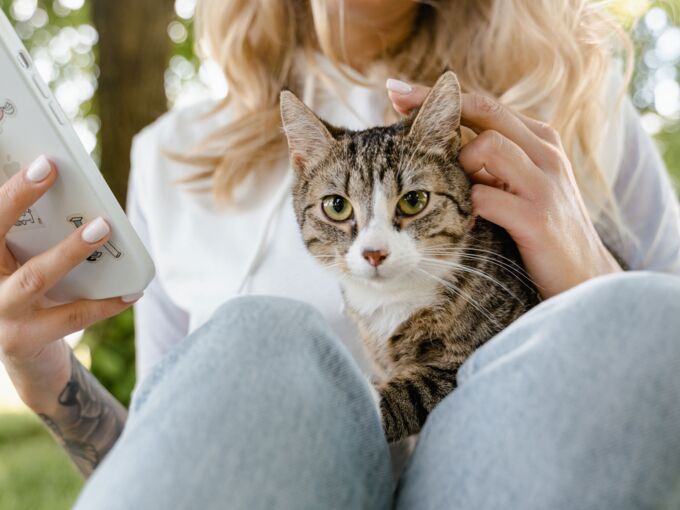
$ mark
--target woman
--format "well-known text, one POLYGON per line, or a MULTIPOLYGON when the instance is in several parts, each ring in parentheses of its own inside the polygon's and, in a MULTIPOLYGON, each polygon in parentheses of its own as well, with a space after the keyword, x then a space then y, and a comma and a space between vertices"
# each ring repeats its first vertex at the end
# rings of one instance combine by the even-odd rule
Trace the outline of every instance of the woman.
MULTIPOLYGON (((409 0, 290 0, 283 2, 202 0, 197 21, 204 50, 222 66, 231 87, 226 101, 169 113, 134 139, 129 215, 154 257, 159 275, 136 305, 139 380, 130 416, 71 355, 61 336, 124 310, 137 296, 44 308, 43 293, 108 238, 107 222, 96 218, 57 247, 19 267, 3 245, 0 291, 0 343, 3 361, 24 401, 44 419, 87 477, 98 466, 76 508, 390 508, 642 508, 678 505, 677 481, 680 475, 680 417, 677 413, 680 311, 680 246, 680 217, 676 198, 660 158, 628 99, 617 101, 627 82, 612 62, 613 25, 598 5, 580 0, 487 0, 416 3, 409 0), (288 195, 288 169, 277 104, 280 89, 293 89, 326 120, 353 128, 378 124, 418 106, 435 78, 447 67, 456 71, 464 90, 462 122, 479 135, 462 149, 459 160, 472 180, 475 213, 506 228, 517 242, 528 271, 549 299, 477 351, 458 373, 459 388, 432 412, 394 495, 388 449, 360 366, 362 359, 335 282, 313 263, 299 240, 288 195), (632 269, 654 271, 625 274, 608 246, 632 269), (280 296, 231 299, 243 294, 280 296), (374 86, 389 77, 387 91, 374 86), (197 187, 214 193, 191 193, 197 187)), ((58 179, 58 170, 43 157, 0 189, 0 232, 4 234, 19 215, 58 179)))

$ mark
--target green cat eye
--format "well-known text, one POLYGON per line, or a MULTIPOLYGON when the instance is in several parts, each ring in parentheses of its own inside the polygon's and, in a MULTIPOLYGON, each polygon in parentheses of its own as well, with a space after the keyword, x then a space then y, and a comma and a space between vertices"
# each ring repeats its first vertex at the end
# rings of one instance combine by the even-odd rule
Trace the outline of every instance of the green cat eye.
POLYGON ((348 200, 338 195, 331 195, 323 198, 322 205, 323 210, 327 217, 334 221, 345 221, 351 217, 353 212, 352 206, 348 200))
POLYGON ((427 205, 429 198, 429 193, 425 191, 411 191, 402 196, 398 203, 398 209, 400 213, 406 216, 414 216, 423 210, 427 205))

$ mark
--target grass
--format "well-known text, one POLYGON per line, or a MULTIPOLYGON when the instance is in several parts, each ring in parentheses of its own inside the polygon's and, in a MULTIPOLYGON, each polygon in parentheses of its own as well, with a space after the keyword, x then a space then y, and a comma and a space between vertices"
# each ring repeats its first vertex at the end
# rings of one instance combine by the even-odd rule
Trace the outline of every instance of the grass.
POLYGON ((82 486, 82 478, 67 456, 49 434, 38 418, 28 413, 0 415, 0 510, 66 510, 71 508, 82 486))

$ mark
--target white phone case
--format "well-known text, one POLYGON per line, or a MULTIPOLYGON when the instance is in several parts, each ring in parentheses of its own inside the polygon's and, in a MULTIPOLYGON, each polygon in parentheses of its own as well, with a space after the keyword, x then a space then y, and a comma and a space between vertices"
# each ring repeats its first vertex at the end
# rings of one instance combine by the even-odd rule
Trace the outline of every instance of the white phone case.
POLYGON ((133 294, 142 291, 154 276, 154 267, 150 257, 104 179, 84 148, 57 102, 33 65, 29 55, 1 9, 0 12, 0 185, 43 153, 58 165, 58 178, 53 187, 19 218, 6 239, 10 249, 20 263, 51 248, 65 238, 83 223, 98 216, 104 217, 112 227, 111 240, 71 271, 47 296, 60 302, 82 299, 99 299, 133 294))

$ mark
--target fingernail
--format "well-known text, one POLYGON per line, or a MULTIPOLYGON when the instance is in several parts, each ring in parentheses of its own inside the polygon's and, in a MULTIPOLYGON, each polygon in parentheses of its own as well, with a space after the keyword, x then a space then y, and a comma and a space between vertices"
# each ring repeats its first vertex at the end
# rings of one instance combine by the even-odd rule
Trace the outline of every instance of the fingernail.
POLYGON ((126 303, 131 303, 136 301, 140 299, 144 294, 143 292, 139 292, 137 293, 124 296, 121 297, 121 300, 126 303))
POLYGON ((27 179, 33 182, 39 182, 44 180, 48 176, 51 171, 51 166, 49 162, 45 156, 41 155, 30 165, 26 172, 27 179))
POLYGON ((99 241, 107 235, 110 231, 110 227, 103 218, 99 217, 89 223, 83 230, 81 235, 83 240, 89 243, 95 243, 99 241))
POLYGON ((407 83, 403 81, 395 79, 389 78, 386 82, 386 88, 391 91, 404 95, 408 94, 412 92, 412 87, 407 83))

